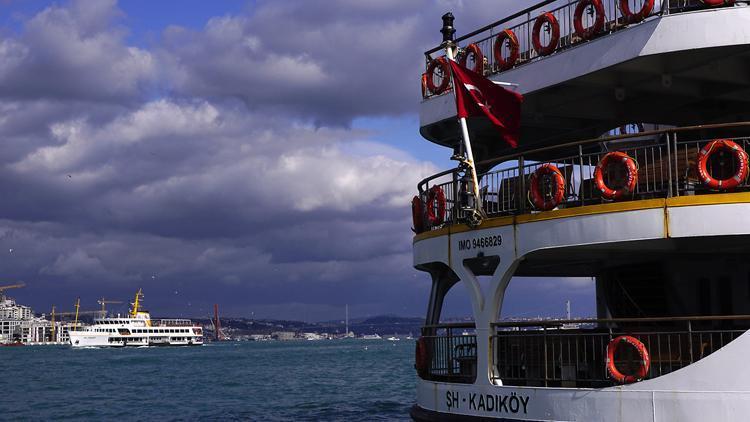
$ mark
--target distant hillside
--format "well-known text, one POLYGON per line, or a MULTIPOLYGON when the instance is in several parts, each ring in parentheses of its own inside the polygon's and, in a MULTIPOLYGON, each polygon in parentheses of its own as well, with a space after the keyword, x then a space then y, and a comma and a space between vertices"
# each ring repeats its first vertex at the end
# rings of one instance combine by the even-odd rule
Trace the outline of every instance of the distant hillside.
MULTIPOLYGON (((299 321, 279 320, 255 320, 244 318, 228 318, 220 318, 222 327, 243 334, 269 334, 276 331, 315 332, 344 333, 345 325, 343 321, 330 321, 315 323, 308 323, 299 321)), ((401 317, 390 315, 362 318, 355 318, 350 320, 349 329, 357 335, 378 333, 382 335, 389 334, 411 334, 418 335, 421 327, 424 323, 424 319, 412 317, 401 317)), ((212 323, 209 319, 193 319, 196 322, 209 327, 212 323)))

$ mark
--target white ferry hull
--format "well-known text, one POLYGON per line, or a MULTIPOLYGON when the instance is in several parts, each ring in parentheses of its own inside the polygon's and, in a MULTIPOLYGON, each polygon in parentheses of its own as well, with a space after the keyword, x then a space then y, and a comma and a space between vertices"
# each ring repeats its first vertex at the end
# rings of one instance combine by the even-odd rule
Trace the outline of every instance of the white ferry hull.
POLYGON ((496 418, 508 421, 592 421, 596 420, 617 421, 676 421, 687 422, 724 421, 747 421, 750 413, 750 367, 745 362, 750 346, 750 333, 746 333, 721 349, 694 364, 660 377, 628 385, 599 389, 526 387, 490 385, 463 385, 419 380, 416 406, 412 413, 415 419, 448 420, 460 417, 496 418))
POLYGON ((70 332, 70 343, 72 347, 132 347, 155 346, 194 346, 203 344, 203 340, 202 336, 177 337, 173 338, 155 337, 147 337, 136 335, 129 337, 108 335, 108 333, 90 333, 82 331, 80 332, 70 332))

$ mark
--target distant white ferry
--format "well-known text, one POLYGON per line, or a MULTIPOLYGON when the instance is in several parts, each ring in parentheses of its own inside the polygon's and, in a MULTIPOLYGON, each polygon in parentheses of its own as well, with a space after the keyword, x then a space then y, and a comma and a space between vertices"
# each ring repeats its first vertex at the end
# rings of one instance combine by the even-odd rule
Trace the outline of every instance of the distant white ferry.
POLYGON ((380 335, 376 334, 369 334, 367 335, 362 335, 361 339, 370 340, 379 340, 383 338, 380 335))
POLYGON ((140 309, 143 297, 141 289, 136 294, 129 314, 125 317, 108 317, 95 319, 93 325, 69 333, 70 342, 73 347, 107 347, 201 345, 203 341, 202 327, 196 325, 187 319, 170 319, 152 320, 148 312, 140 309))

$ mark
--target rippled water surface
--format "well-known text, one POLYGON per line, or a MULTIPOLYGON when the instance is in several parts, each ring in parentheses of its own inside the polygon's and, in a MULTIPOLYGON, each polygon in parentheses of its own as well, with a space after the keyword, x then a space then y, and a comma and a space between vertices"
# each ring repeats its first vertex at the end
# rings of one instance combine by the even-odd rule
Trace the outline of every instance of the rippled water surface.
POLYGON ((408 411, 415 398, 415 375, 413 367, 414 341, 389 342, 382 340, 335 340, 321 341, 215 343, 200 347, 112 349, 74 349, 58 346, 35 346, 0 348, 0 371, 4 387, 0 397, 0 420, 84 419, 172 420, 408 420, 408 411))

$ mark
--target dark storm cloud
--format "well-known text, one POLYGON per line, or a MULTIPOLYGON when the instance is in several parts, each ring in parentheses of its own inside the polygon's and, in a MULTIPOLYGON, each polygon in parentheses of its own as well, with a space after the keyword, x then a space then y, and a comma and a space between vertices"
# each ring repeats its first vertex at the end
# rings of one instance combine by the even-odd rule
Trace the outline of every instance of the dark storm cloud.
MULTIPOLYGON (((215 300, 235 315, 328 318, 347 302, 363 313, 393 312, 421 315, 429 282, 411 269, 409 202, 418 180, 438 170, 431 164, 378 141, 380 134, 347 128, 353 118, 416 112, 422 51, 439 41, 439 15, 449 8, 476 26, 487 22, 482 3, 380 1, 376 2, 260 2, 243 14, 210 18, 201 32, 172 26, 164 31, 162 44, 146 49, 127 45, 122 11, 109 1, 78 1, 51 6, 24 21, 18 33, 0 40, 0 269, 7 279, 26 280, 30 285, 19 296, 42 310, 53 300, 81 295, 92 303, 97 294, 123 297, 139 286, 146 288, 153 307, 168 312, 204 315, 215 300)), ((414 137, 403 142, 420 142, 415 128, 414 137)))

